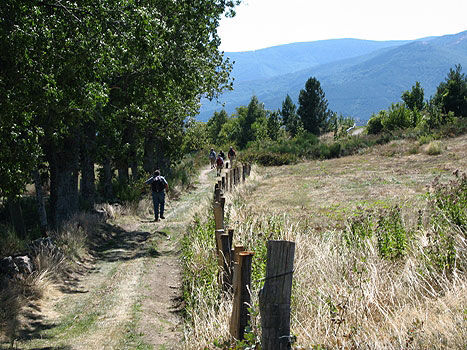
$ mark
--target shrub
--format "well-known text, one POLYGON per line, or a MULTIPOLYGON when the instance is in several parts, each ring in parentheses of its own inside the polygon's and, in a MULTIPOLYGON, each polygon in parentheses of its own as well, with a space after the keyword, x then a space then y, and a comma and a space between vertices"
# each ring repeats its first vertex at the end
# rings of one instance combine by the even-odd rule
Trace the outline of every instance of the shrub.
POLYGON ((427 154, 430 155, 438 155, 442 153, 442 143, 439 141, 431 141, 428 145, 426 151, 427 154))
POLYGON ((385 259, 392 260, 404 256, 406 253, 408 245, 412 236, 411 232, 406 229, 402 221, 401 210, 399 207, 394 207, 380 215, 376 233, 378 250, 381 257, 385 259))
POLYGON ((0 227, 0 258, 14 254, 26 250, 27 245, 28 241, 20 239, 15 232, 13 227, 9 225, 3 224, 0 227))
POLYGON ((405 129, 412 126, 412 120, 411 111, 406 108, 404 104, 392 104, 388 112, 384 114, 384 116, 381 121, 384 130, 388 131, 392 131, 401 129, 405 129))
POLYGON ((296 163, 297 158, 294 154, 280 153, 275 153, 267 151, 250 151, 240 155, 239 160, 243 162, 256 163, 260 164, 264 166, 275 166, 286 165, 296 163))
POLYGON ((367 126, 367 133, 370 134, 378 134, 382 132, 383 131, 383 127, 382 120, 384 115, 384 111, 382 111, 376 115, 374 113, 372 116, 368 121, 367 126))

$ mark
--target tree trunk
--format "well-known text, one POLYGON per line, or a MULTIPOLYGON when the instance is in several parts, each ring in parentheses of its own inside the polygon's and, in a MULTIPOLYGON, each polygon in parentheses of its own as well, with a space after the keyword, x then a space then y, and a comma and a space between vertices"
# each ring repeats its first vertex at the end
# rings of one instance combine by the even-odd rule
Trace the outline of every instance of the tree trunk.
POLYGON ((137 153, 138 145, 138 140, 139 140, 134 124, 129 124, 127 129, 128 131, 128 141, 130 145, 129 152, 129 161, 131 169, 131 177, 133 181, 138 179, 139 176, 138 171, 138 151, 137 153))
POLYGON ((166 151, 166 146, 164 140, 156 140, 156 168, 160 169, 161 173, 162 174, 166 174, 168 173, 170 164, 170 160, 166 154, 165 149, 166 151))
POLYGON ((105 199, 109 200, 113 198, 112 177, 112 173, 111 158, 107 156, 104 158, 103 165, 103 179, 101 179, 101 180, 103 184, 103 194, 105 199))
POLYGON ((53 145, 49 145, 47 155, 50 167, 50 179, 51 183, 50 188, 51 223, 53 227, 58 228, 75 213, 79 211, 78 182, 79 158, 79 133, 75 132, 63 139, 63 145, 58 148, 59 152, 55 152, 53 145))
POLYGON ((129 175, 128 164, 125 160, 125 162, 120 161, 122 162, 119 162, 118 171, 118 179, 121 184, 128 184, 129 182, 129 175))
POLYGON ((144 143, 144 144, 143 167, 144 171, 151 174, 154 172, 155 168, 155 158, 154 153, 155 147, 154 136, 152 132, 153 131, 148 131, 145 136, 144 143))
POLYGON ((38 168, 33 171, 36 195, 37 207, 39 219, 40 229, 42 236, 45 237, 47 236, 47 226, 48 226, 46 210, 45 205, 45 201, 42 183, 40 175, 38 168))
POLYGON ((9 198, 7 202, 11 221, 15 231, 19 238, 24 239, 26 238, 26 230, 22 213, 22 210, 20 201, 20 197, 15 197, 13 198, 9 198))
POLYGON ((95 124, 92 122, 86 124, 83 129, 81 143, 81 174, 80 191, 82 201, 85 209, 91 209, 94 207, 95 199, 95 173, 94 168, 96 149, 96 139, 95 124))

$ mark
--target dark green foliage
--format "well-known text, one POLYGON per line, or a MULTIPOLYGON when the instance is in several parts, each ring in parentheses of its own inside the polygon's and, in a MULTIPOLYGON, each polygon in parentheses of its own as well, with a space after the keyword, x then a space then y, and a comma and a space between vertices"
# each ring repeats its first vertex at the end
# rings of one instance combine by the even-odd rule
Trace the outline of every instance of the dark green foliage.
POLYGON ((240 148, 244 148, 248 142, 256 140, 258 131, 265 131, 262 121, 266 121, 266 111, 264 108, 264 104, 259 102, 257 97, 253 96, 246 110, 246 114, 239 114, 239 121, 241 129, 241 133, 239 136, 238 144, 240 148), (263 128, 259 127, 262 125, 263 128))
POLYGON ((414 236, 412 232, 406 228, 402 220, 401 209, 397 206, 389 209, 383 210, 379 213, 372 211, 366 212, 351 220, 350 221, 347 228, 344 233, 344 238, 349 249, 359 248, 360 249, 364 248, 367 240, 376 239, 377 246, 379 255, 384 259, 393 260, 400 258, 406 255, 408 251, 409 244, 414 236))
MULTIPOLYGON (((111 160, 119 171, 122 183, 128 182, 127 169, 131 167, 135 178, 144 153, 152 148, 146 159, 155 159, 155 163, 144 167, 148 171, 157 166, 166 171, 180 158, 186 117, 198 113, 200 95, 212 98, 231 86, 229 75, 232 66, 218 49, 220 42, 217 32, 220 20, 225 12, 229 17, 238 1, 144 2, 104 0, 74 2, 65 0, 59 4, 44 2, 1 2, 0 9, 0 97, 2 106, 0 113, 0 148, 6 150, 0 157, 0 195, 15 196, 21 193, 31 176, 31 171, 46 159, 50 178, 50 200, 52 223, 58 226, 78 209, 78 183, 79 161, 92 171, 96 160, 108 164, 111 160), (81 153, 79 148, 92 142, 85 131, 89 131, 97 144, 81 153), (142 147, 152 142, 151 147, 142 147)), ((119 186, 116 191, 121 198, 130 199, 134 197, 131 187, 119 186)))
POLYGON ((301 90, 298 98, 299 106, 297 112, 305 130, 313 134, 319 135, 326 130, 328 119, 331 114, 328 108, 328 101, 326 100, 324 91, 322 90, 320 82, 315 77, 310 77, 305 84, 305 89, 301 90))
POLYGON ((456 247, 458 245, 457 241, 467 239, 467 174, 460 174, 456 171, 455 178, 446 184, 442 184, 435 180, 431 187, 432 189, 428 197, 430 207, 431 211, 430 220, 433 230, 428 237, 429 243, 424 249, 424 257, 427 267, 438 271, 451 273, 456 269, 465 270, 467 266, 464 259, 460 258, 456 247))
POLYGON ((443 215, 437 219, 442 219, 442 222, 452 224, 458 227, 464 234, 467 238, 467 174, 459 174, 459 171, 456 171, 456 178, 449 183, 444 185, 437 182, 433 183, 433 191, 430 197, 431 204, 440 211, 443 215))
POLYGON ((416 108, 419 112, 423 109, 424 105, 424 91, 419 82, 417 81, 415 85, 413 86, 411 91, 405 91, 402 95, 401 97, 405 104, 410 110, 415 110, 416 108))
POLYGON ((227 121, 228 119, 228 115, 226 111, 224 110, 219 111, 221 112, 215 112, 213 116, 211 117, 207 123, 206 127, 206 131, 208 135, 210 143, 214 144, 218 144, 219 136, 219 134, 223 126, 227 121))
POLYGON ((374 224, 371 213, 365 213, 367 214, 362 214, 354 218, 348 223, 348 227, 344 232, 344 238, 348 247, 352 249, 353 248, 363 248, 366 240, 372 237, 374 224))
POLYGON ((275 111, 267 113, 267 134, 268 138, 272 140, 276 140, 279 138, 281 131, 281 120, 280 115, 278 111, 275 111))
POLYGON ((383 130, 383 125, 382 120, 384 115, 385 114, 380 112, 380 113, 372 115, 367 124, 367 130, 368 134, 378 134, 382 132, 383 130))
POLYGON ((434 103, 440 106, 444 113, 453 112, 455 116, 462 117, 467 117, 467 76, 462 72, 462 68, 460 64, 457 64, 454 69, 451 68, 444 82, 441 82, 434 97, 434 103))
POLYGON ((392 104, 388 111, 382 111, 382 121, 383 129, 387 131, 393 131, 407 128, 413 126, 411 120, 411 112, 402 104, 392 104))
POLYGON ((292 164, 297 162, 297 158, 292 154, 278 153, 274 153, 266 150, 262 151, 252 151, 248 150, 243 153, 239 159, 242 162, 252 163, 256 163, 260 164, 264 166, 278 166, 292 164))
POLYGON ((282 116, 283 125, 285 126, 285 130, 290 133, 291 136, 295 136, 300 130, 303 126, 301 121, 296 111, 296 106, 288 94, 285 99, 282 103, 282 107, 280 111, 280 115, 282 116))
POLYGON ((409 243, 413 235, 411 232, 406 229, 402 220, 401 211, 400 207, 394 207, 380 215, 375 231, 377 239, 378 250, 381 257, 385 259, 392 260, 399 258, 406 255, 409 243))

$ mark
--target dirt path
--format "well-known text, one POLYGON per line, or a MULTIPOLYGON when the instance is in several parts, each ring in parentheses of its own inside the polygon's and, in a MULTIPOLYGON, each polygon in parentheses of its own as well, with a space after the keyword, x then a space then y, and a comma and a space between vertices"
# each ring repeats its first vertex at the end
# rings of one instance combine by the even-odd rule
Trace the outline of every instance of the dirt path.
POLYGON ((182 341, 182 326, 180 314, 182 310, 180 253, 183 234, 192 217, 193 210, 206 196, 210 195, 215 173, 209 169, 204 169, 201 174, 198 182, 193 190, 183 195, 178 201, 166 201, 166 220, 157 223, 151 222, 152 216, 142 218, 132 217, 122 217, 106 225, 113 238, 96 252, 96 260, 88 263, 87 272, 81 276, 76 276, 62 292, 43 305, 40 310, 40 324, 23 336, 24 340, 16 342, 16 347, 24 349, 177 349, 182 341))

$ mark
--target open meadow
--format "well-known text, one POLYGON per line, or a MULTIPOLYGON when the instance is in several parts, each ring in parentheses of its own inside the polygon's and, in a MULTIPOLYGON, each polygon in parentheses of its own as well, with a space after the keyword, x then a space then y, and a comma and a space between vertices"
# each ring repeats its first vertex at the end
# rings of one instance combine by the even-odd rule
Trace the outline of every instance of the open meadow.
MULTIPOLYGON (((263 282, 266 253, 265 245, 268 239, 283 239, 296 241, 294 282, 292 293, 292 332, 296 339, 293 349, 464 349, 467 345, 467 179, 463 174, 467 172, 467 135, 440 141, 441 153, 432 156, 426 146, 414 141, 396 141, 362 151, 359 155, 321 161, 308 161, 294 165, 275 167, 255 167, 248 182, 232 193, 227 193, 227 216, 230 228, 235 230, 236 241, 256 253, 253 259, 252 292, 252 322, 248 340, 236 348, 242 349, 259 343, 258 293, 263 282)), ((206 208, 206 215, 201 215, 186 238, 185 251, 185 294, 192 293, 187 302, 188 323, 185 332, 185 349, 216 348, 229 343, 228 324, 232 305, 230 301, 218 299, 214 242, 205 242, 212 225, 211 212, 206 208)))

